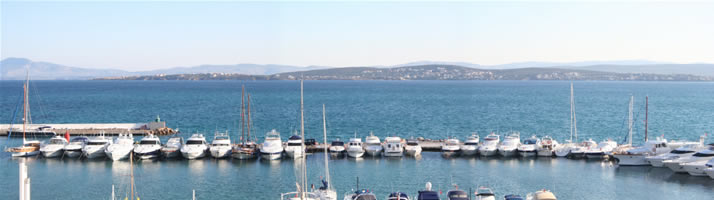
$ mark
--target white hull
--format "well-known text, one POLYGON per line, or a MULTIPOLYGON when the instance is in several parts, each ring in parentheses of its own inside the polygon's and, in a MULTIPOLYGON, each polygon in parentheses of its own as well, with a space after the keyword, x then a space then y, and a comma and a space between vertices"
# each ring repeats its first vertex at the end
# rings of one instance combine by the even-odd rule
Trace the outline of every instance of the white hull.
POLYGON ((64 150, 64 157, 69 158, 76 158, 83 154, 82 153, 81 149, 78 149, 74 150, 64 150))
POLYGON ((53 158, 62 156, 64 152, 62 148, 58 148, 60 149, 41 149, 41 154, 42 152, 43 157, 48 158, 53 158))
POLYGON ((131 152, 132 154, 132 149, 127 149, 129 150, 119 150, 109 151, 105 151, 106 156, 112 160, 116 161, 117 160, 121 160, 128 159, 130 155, 131 152))
POLYGON ((349 157, 358 158, 363 157, 365 153, 364 151, 349 151, 347 152, 349 157))
POLYGON ((140 158, 141 159, 158 159, 161 154, 160 149, 156 149, 152 150, 148 150, 141 152, 135 152, 136 157, 140 158))
POLYGON ((461 156, 474 156, 478 154, 478 147, 472 146, 463 146, 461 149, 461 156))
POLYGON ((84 149, 82 150, 82 154, 85 158, 89 159, 102 158, 106 156, 105 151, 104 153, 105 148, 98 148, 96 149, 90 149, 86 150, 84 149))
POLYGON ((282 154, 281 152, 277 153, 265 153, 261 152, 261 157, 262 159, 273 160, 277 160, 281 158, 282 154))
POLYGON ((344 151, 335 151, 329 150, 330 157, 331 156, 336 157, 340 157, 344 155, 344 151))
POLYGON ((706 161, 702 162, 697 162, 684 164, 684 166, 683 167, 686 172, 693 176, 707 176, 707 174, 703 171, 708 167, 704 164, 706 164, 706 161))
POLYGON ((34 151, 30 152, 14 152, 12 153, 12 157, 30 157, 39 155, 42 152, 38 151, 34 151))
POLYGON ((370 156, 376 157, 381 155, 382 151, 383 151, 382 147, 377 145, 378 146, 367 146, 366 149, 366 153, 370 156))
POLYGON ((410 156, 415 157, 420 155, 422 151, 422 148, 420 147, 413 147, 411 148, 406 148, 406 152, 405 150, 407 156, 410 156))
POLYGON ((664 163, 662 162, 666 159, 658 158, 653 158, 651 159, 646 159, 648 163, 654 167, 664 167, 664 163))
POLYGON ((649 163, 645 160, 645 156, 643 155, 630 155, 616 154, 612 156, 618 160, 618 165, 623 166, 638 166, 649 165, 649 163))
POLYGON ((549 149, 541 149, 543 150, 538 150, 537 152, 537 156, 540 157, 552 157, 553 155, 553 151, 549 149))
POLYGON ((686 170, 683 168, 682 163, 678 162, 673 162, 666 161, 662 163, 665 165, 664 166, 670 169, 674 172, 677 173, 686 173, 686 170))
POLYGON ((300 149, 296 149, 291 151, 286 150, 285 152, 287 156, 287 157, 294 158, 302 158, 304 156, 304 152, 299 150, 300 149))
POLYGON ((183 157, 187 159, 199 159, 205 157, 206 153, 205 151, 190 151, 186 152, 181 152, 183 157))
POLYGON ((556 149, 554 152, 554 154, 558 157, 566 157, 571 153, 571 149, 567 148, 562 148, 560 149, 556 149))
POLYGON ((404 153, 403 151, 385 151, 384 154, 385 157, 403 157, 404 153))
POLYGON ((230 157, 232 152, 232 150, 231 148, 223 149, 218 149, 212 148, 211 150, 210 148, 210 153, 213 158, 217 158, 217 159, 230 157))
POLYGON ((498 154, 504 157, 510 157, 516 155, 516 150, 514 149, 509 149, 503 150, 505 149, 499 149, 498 152, 498 154))
POLYGON ((164 158, 176 158, 180 156, 182 155, 178 149, 172 149, 170 150, 166 149, 162 149, 161 152, 164 158))
POLYGON ((496 150, 498 149, 479 149, 479 154, 482 156, 487 157, 496 155, 498 151, 496 150))
POLYGON ((534 150, 530 151, 518 151, 519 156, 524 157, 533 157, 537 155, 536 151, 534 150))
POLYGON ((707 175, 711 178, 714 179, 714 168, 710 168, 712 167, 709 168, 704 170, 707 175))

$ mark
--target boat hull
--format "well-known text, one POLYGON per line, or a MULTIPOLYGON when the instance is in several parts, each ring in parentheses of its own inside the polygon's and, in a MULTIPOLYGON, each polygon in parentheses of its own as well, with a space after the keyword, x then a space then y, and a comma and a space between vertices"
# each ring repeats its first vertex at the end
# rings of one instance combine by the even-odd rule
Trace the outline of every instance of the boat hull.
POLYGON ((383 148, 382 150, 381 146, 369 146, 366 148, 366 152, 369 156, 376 157, 381 155, 383 148))
POLYGON ((407 156, 410 156, 415 157, 420 155, 422 151, 422 149, 420 148, 407 148, 405 152, 407 156))
POLYGON ((541 149, 543 150, 538 150, 537 152, 537 156, 540 157, 552 157, 554 155, 552 150, 548 149, 541 149))
POLYGON ((403 157, 404 153, 403 151, 385 151, 383 155, 386 157, 403 157))
POLYGON ((100 149, 98 148, 96 149, 83 149, 82 152, 83 157, 87 158, 88 159, 93 159, 104 158, 106 155, 104 151, 106 149, 102 148, 100 149))
POLYGON ((62 156, 64 152, 63 149, 53 149, 49 150, 41 150, 43 157, 48 158, 54 158, 62 156))
POLYGON ((480 149, 479 152, 480 155, 484 157, 496 156, 495 155, 497 154, 497 150, 495 149, 480 149))
POLYGON ((514 149, 509 149, 503 150, 505 149, 499 149, 498 152, 498 154, 504 157, 511 157, 515 155, 516 155, 516 150, 514 149))
POLYGON ((128 150, 121 150, 105 151, 106 156, 112 160, 116 161, 117 160, 121 160, 128 159, 133 150, 130 149, 128 150))
POLYGON ((342 157, 344 155, 344 151, 337 151, 329 150, 329 152, 330 156, 335 157, 342 157))
POLYGON ((76 158, 82 155, 82 153, 81 149, 65 149, 63 155, 63 157, 72 158, 76 158))
POLYGON ((461 148, 461 156, 474 156, 478 154, 478 149, 477 147, 473 147, 465 146, 461 148))
POLYGON ((538 153, 534 150, 530 151, 518 151, 519 156, 524 157, 535 157, 537 154, 538 153))
POLYGON ((141 159, 145 159, 146 160, 151 159, 155 159, 159 158, 161 154, 160 149, 156 149, 154 150, 139 152, 134 152, 135 156, 141 159))
POLYGON ((714 179, 714 168, 710 167, 704 170, 707 175, 711 178, 714 179))
POLYGON ((554 154, 558 157, 566 157, 570 155, 571 154, 571 150, 569 149, 564 148, 562 149, 558 149, 554 151, 554 154))
POLYGON ((701 163, 696 164, 692 163, 693 164, 684 164, 684 166, 683 167, 686 172, 693 176, 707 176, 707 175, 704 170, 708 167, 707 166, 701 163))
POLYGON ((441 155, 445 158, 449 158, 458 157, 460 152, 459 150, 442 150, 441 155))
POLYGON ((297 149, 295 150, 285 151, 287 157, 294 158, 302 158, 305 154, 304 152, 297 149))
POLYGON ((348 151, 347 153, 349 157, 355 158, 359 158, 364 156, 365 152, 363 151, 348 151))
POLYGON ((261 152, 261 157, 262 159, 273 160, 277 160, 281 158, 282 156, 282 152, 274 152, 270 153, 266 152, 261 152))
POLYGON ((12 157, 30 157, 39 155, 41 153, 38 149, 38 151, 21 152, 12 152, 12 157))
POLYGON ((584 154, 587 159, 601 159, 605 157, 603 156, 607 155, 603 152, 588 152, 584 154))
POLYGON ((649 165, 649 163, 645 161, 645 156, 643 155, 632 155, 614 154, 613 157, 617 160, 617 164, 621 166, 642 166, 649 165))
POLYGON ((162 149, 161 152, 162 156, 165 158, 176 158, 180 156, 181 156, 181 154, 179 150, 173 150, 175 149, 170 150, 166 149, 162 149))
POLYGON ((206 151, 191 151, 183 152, 183 151, 181 152, 183 157, 190 160, 195 159, 199 159, 205 157, 206 153, 206 151))

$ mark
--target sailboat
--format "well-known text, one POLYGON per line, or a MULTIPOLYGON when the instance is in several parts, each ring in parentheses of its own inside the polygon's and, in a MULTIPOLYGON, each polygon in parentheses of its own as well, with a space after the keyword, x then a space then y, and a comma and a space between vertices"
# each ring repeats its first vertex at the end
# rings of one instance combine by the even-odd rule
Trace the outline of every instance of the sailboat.
POLYGON ((577 148, 577 142, 578 138, 577 133, 577 123, 575 111, 574 90, 573 83, 571 83, 570 106, 571 113, 570 126, 570 139, 563 143, 556 146, 553 150, 554 154, 558 157, 565 157, 570 155, 571 151, 577 148), (573 136, 575 137, 575 141, 573 141, 573 136))
MULTIPOLYGON (((25 137, 28 133, 27 129, 28 127, 28 122, 30 122, 29 101, 28 88, 29 90, 29 69, 28 72, 27 77, 23 87, 23 115, 22 122, 23 120, 22 132, 23 142, 22 146, 8 148, 6 151, 11 153, 13 157, 24 157, 35 156, 40 154, 40 141, 36 140, 29 140, 25 137)), ((12 128, 11 130, 8 130, 8 135, 11 135, 13 132, 12 128)))
POLYGON ((329 166, 328 159, 328 155, 326 123, 326 111, 324 103, 323 105, 323 133, 324 141, 323 145, 324 151, 325 173, 325 178, 322 182, 323 186, 318 189, 316 193, 317 193, 321 200, 337 200, 337 195, 336 191, 332 186, 330 176, 329 166))
MULTIPOLYGON (((319 195, 313 192, 307 192, 307 179, 306 160, 303 156, 303 158, 298 160, 300 168, 299 182, 296 182, 297 191, 293 192, 283 193, 281 195, 281 200, 285 199, 294 200, 316 200, 320 199, 319 195)), ((302 145, 303 149, 305 148, 304 139, 304 132, 305 134, 304 125, 304 113, 303 90, 303 82, 301 79, 300 84, 301 89, 300 102, 300 118, 302 145)))
MULTIPOLYGON (((126 197, 123 199, 128 200, 140 200, 140 198, 136 195, 135 188, 134 176, 133 163, 133 154, 129 154, 130 168, 130 189, 131 193, 126 197)), ((112 189, 111 200, 116 200, 116 195, 114 189, 114 185, 112 185, 112 189)))
POLYGON ((250 94, 247 95, 247 113, 244 104, 244 98, 245 89, 243 85, 241 100, 241 131, 240 144, 234 144, 232 150, 232 157, 240 160, 255 159, 258 152, 256 143, 250 140, 250 135, 252 126, 250 118, 250 94), (247 137, 245 134, 247 131, 247 135, 247 137))

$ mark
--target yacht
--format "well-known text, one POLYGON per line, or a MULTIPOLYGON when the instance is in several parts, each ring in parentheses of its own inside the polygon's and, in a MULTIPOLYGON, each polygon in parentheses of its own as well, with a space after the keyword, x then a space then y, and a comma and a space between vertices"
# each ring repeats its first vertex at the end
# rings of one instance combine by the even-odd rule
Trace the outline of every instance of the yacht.
POLYGON ((440 200, 439 193, 435 191, 432 190, 432 185, 429 181, 428 183, 427 181, 425 190, 422 190, 418 191, 418 195, 417 200, 440 200))
POLYGON ((58 136, 53 136, 46 144, 42 144, 40 148, 40 152, 42 153, 43 157, 50 158, 58 157, 62 155, 64 147, 68 144, 68 140, 65 137, 57 135, 58 136))
POLYGON ((607 155, 614 150, 617 146, 617 142, 614 141, 610 139, 608 139, 601 142, 596 146, 591 148, 587 151, 585 152, 585 156, 589 159, 601 159, 606 155, 607 155))
POLYGON ((457 188, 453 190, 449 190, 446 195, 447 196, 447 200, 469 200, 469 194, 466 192, 457 188))
POLYGON ((501 156, 505 157, 509 157, 515 155, 516 155, 518 147, 521 143, 520 141, 520 137, 519 133, 513 133, 510 135, 506 136, 502 143, 500 144, 498 148, 498 152, 501 156))
POLYGON ((155 159, 160 157, 162 145, 160 140, 157 136, 152 134, 148 134, 141 139, 139 143, 135 145, 134 149, 134 153, 135 157, 139 157, 141 159, 155 159))
POLYGON ((705 170, 710 167, 707 165, 710 164, 714 161, 714 151, 710 151, 710 155, 708 160, 701 160, 693 162, 691 162, 683 164, 684 169, 691 175, 694 176, 707 176, 705 170))
POLYGON ((265 140, 260 149, 261 158, 263 159, 272 160, 276 160, 281 158, 283 150, 282 142, 281 140, 280 133, 274 129, 269 132, 265 135, 265 140))
POLYGON ((410 199, 406 193, 400 192, 391 192, 386 199, 389 200, 410 200, 410 199))
POLYGON ((566 157, 570 155, 573 150, 577 148, 577 145, 570 140, 566 140, 566 142, 562 144, 560 144, 556 147, 553 149, 553 153, 558 157, 566 157))
POLYGON ((532 137, 525 140, 524 141, 518 148, 518 154, 522 157, 532 157, 537 155, 537 146, 540 142, 540 138, 539 140, 534 134, 532 137))
POLYGON ((553 151, 559 146, 558 142, 549 136, 544 136, 544 137, 540 139, 539 143, 537 145, 537 156, 542 157, 552 157, 553 155, 553 151))
POLYGON ((490 133, 484 140, 484 141, 479 148, 479 154, 482 156, 494 156, 498 151, 498 146, 500 142, 500 136, 495 134, 496 133, 490 133))
POLYGON ((444 143, 441 148, 442 156, 446 158, 456 157, 459 156, 460 150, 460 142, 458 139, 452 138, 451 139, 447 139, 444 143))
POLYGON ((374 136, 372 132, 370 132, 370 136, 367 136, 364 143, 365 145, 365 150, 367 154, 374 157, 378 156, 382 153, 383 149, 379 137, 375 136, 374 136))
POLYGON ((187 159, 198 159, 202 158, 206 156, 206 151, 208 151, 209 147, 207 142, 203 134, 193 134, 192 136, 187 139, 185 144, 181 146, 180 151, 183 157, 187 159))
POLYGON ((672 160, 684 157, 688 157, 694 154, 699 151, 706 149, 706 147, 702 145, 698 144, 692 144, 690 145, 686 145, 673 150, 668 153, 659 155, 647 156, 645 159, 648 163, 654 167, 664 167, 664 160, 672 160))
POLYGON ((402 143, 402 139, 399 137, 387 137, 385 138, 384 151, 384 156, 387 157, 402 157, 404 153, 404 144, 402 143))
POLYGON ((112 142, 111 138, 108 138, 102 135, 88 140, 86 144, 82 149, 82 154, 84 157, 89 159, 98 158, 104 157, 106 155, 105 152, 106 149, 112 142))
POLYGON ((418 140, 414 139, 407 139, 406 145, 404 148, 407 156, 417 157, 421 155, 422 149, 421 145, 419 144, 418 140))
POLYGON ((673 171, 677 173, 686 173, 688 172, 684 165, 691 163, 694 165, 704 164, 714 156, 714 146, 709 146, 708 148, 703 150, 699 151, 692 155, 687 157, 681 157, 676 159, 663 161, 664 166, 668 167, 673 171))
POLYGON ((573 158, 577 159, 584 158, 587 151, 590 151, 591 148, 595 148, 597 145, 597 143, 591 139, 588 139, 578 144, 575 148, 571 150, 570 156, 573 158))
POLYGON ((659 155, 670 152, 671 150, 667 144, 667 140, 658 136, 655 140, 650 140, 646 142, 644 146, 635 148, 631 148, 627 150, 623 151, 613 151, 612 155, 618 163, 618 165, 628 166, 631 165, 650 165, 645 159, 646 156, 655 155, 659 155))
POLYGON ((330 155, 336 157, 342 157, 345 151, 345 146, 344 142, 338 139, 339 140, 332 141, 330 147, 329 146, 329 151, 330 155))
POLYGON ((557 200, 557 199, 553 193, 551 191, 547 190, 541 190, 534 193, 533 193, 527 195, 527 199, 532 200, 557 200))
POLYGON ((714 160, 710 160, 706 165, 707 167, 704 171, 710 178, 714 179, 714 160))
POLYGON ((69 143, 64 147, 64 157, 73 158, 80 157, 78 156, 82 155, 82 150, 87 143, 89 139, 88 137, 84 136, 79 136, 71 139, 69 143))
POLYGON ((363 189, 353 192, 349 192, 344 195, 344 200, 375 200, 377 199, 376 195, 375 195, 368 190, 364 189, 363 189))
POLYGON ((104 152, 109 159, 115 160, 119 160, 128 159, 130 155, 134 149, 134 140, 132 134, 120 134, 115 140, 112 144, 108 145, 104 152))
POLYGON ((472 136, 467 137, 464 143, 461 147, 461 156, 475 156, 478 152, 480 139, 479 135, 475 134, 470 135, 472 136))
POLYGON ((302 138, 298 135, 294 135, 289 138, 287 143, 285 147, 284 148, 285 151, 287 156, 293 158, 301 158, 305 155, 305 151, 302 138))
POLYGON ((362 157, 364 155, 365 151, 362 146, 363 146, 363 144, 361 140, 361 138, 351 138, 348 143, 347 148, 346 150, 349 157, 358 158, 362 157))
POLYGON ((212 157, 217 158, 226 158, 231 156, 232 150, 230 137, 226 134, 217 134, 215 135, 210 147, 209 146, 209 151, 212 157))
POLYGON ((165 159, 166 158, 175 158, 181 156, 180 150, 184 142, 183 138, 178 136, 174 136, 174 137, 169 138, 165 145, 161 148, 161 152, 165 159))
POLYGON ((496 200, 495 195, 491 189, 486 187, 479 187, 476 192, 476 200, 496 200))

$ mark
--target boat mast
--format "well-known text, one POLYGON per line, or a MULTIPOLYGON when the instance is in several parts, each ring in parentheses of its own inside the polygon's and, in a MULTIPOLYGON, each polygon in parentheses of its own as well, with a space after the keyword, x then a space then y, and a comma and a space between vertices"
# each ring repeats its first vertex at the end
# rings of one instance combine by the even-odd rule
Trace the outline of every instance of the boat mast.
POLYGON ((302 174, 301 181, 302 185, 301 187, 303 191, 301 193, 301 199, 305 199, 305 195, 307 190, 306 187, 307 183, 306 182, 306 168, 305 155, 306 151, 304 129, 304 111, 303 90, 303 80, 301 80, 300 83, 301 88, 300 93, 300 107, 301 123, 300 121, 301 127, 301 136, 302 156, 301 160, 302 166, 302 174))
POLYGON ((26 128, 28 119, 27 110, 29 106, 28 105, 28 101, 29 95, 26 93, 28 93, 29 79, 29 69, 27 77, 26 82, 23 87, 23 146, 25 142, 26 132, 26 128))
POLYGON ((247 122, 247 134, 246 141, 250 141, 251 128, 252 128, 251 120, 250 103, 250 94, 247 94, 247 113, 246 111, 247 117, 246 116, 247 122))
POLYGON ((571 85, 570 104, 571 115, 570 124, 570 129, 571 134, 570 139, 571 142, 577 142, 577 125, 575 111, 574 91, 573 83, 571 81, 571 85), (575 136, 575 141, 573 141, 573 136, 575 136))
POLYGON ((241 135, 240 140, 244 146, 245 142, 244 137, 245 135, 245 118, 244 120, 245 110, 244 112, 245 107, 244 102, 245 88, 246 87, 242 86, 241 101, 241 135))
POLYGON ((328 155, 327 157, 328 152, 326 134, 326 113, 325 104, 323 104, 323 124, 324 142, 323 146, 324 154, 325 168, 326 178, 328 185, 328 190, 332 188, 332 184, 330 178, 329 168, 328 161, 328 155))
POLYGON ((629 108, 628 127, 628 144, 631 145, 632 145, 632 141, 633 121, 633 108, 634 96, 631 96, 630 102, 629 104, 629 108))
POLYGON ((646 96, 646 108, 645 129, 645 142, 649 141, 648 140, 648 96, 646 96))
POLYGON ((131 182, 131 199, 134 200, 134 184, 133 161, 133 153, 130 153, 130 164, 131 168, 130 172, 131 182))

